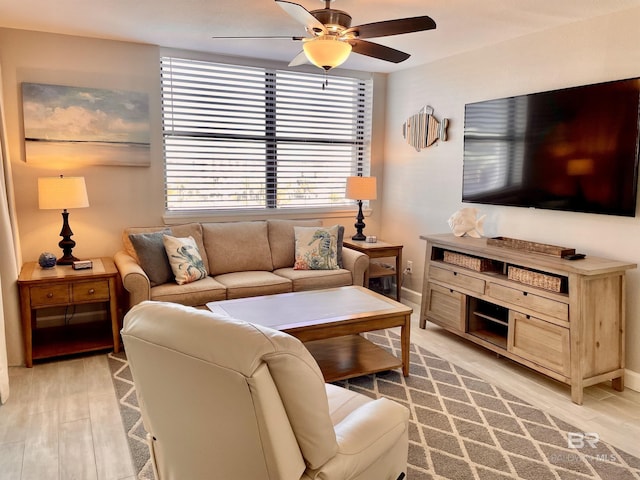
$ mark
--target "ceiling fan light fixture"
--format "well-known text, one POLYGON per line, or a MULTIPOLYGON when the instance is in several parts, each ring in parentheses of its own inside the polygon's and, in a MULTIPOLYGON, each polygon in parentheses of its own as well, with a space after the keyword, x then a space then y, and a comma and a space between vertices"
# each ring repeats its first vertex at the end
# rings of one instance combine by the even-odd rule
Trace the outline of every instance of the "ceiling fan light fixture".
POLYGON ((308 60, 313 64, 327 71, 340 65, 345 62, 351 53, 352 47, 350 44, 333 36, 328 35, 324 35, 303 43, 303 49, 308 60))

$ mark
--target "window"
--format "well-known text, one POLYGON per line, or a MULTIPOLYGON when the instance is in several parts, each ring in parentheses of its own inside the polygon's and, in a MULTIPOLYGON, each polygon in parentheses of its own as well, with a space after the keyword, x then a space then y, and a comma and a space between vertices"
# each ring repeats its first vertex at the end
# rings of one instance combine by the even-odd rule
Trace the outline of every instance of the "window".
POLYGON ((368 175, 370 155, 372 80, 331 76, 324 90, 325 75, 232 65, 166 57, 161 60, 163 121, 166 178, 165 186, 166 208, 171 212, 209 210, 319 208, 352 205, 353 201, 344 199, 346 177, 358 174, 368 175))

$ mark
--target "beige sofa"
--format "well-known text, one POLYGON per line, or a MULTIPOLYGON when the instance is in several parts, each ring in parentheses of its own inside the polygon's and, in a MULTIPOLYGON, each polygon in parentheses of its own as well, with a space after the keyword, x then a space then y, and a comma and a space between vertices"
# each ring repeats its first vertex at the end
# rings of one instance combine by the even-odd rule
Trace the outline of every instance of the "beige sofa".
POLYGON ((369 265, 368 256, 345 247, 341 249, 342 268, 331 270, 294 270, 295 252, 294 226, 322 226, 322 221, 265 220, 257 221, 207 223, 192 223, 167 227, 148 227, 126 228, 123 233, 123 250, 116 253, 114 259, 129 299, 129 308, 145 300, 172 302, 190 306, 201 306, 211 301, 351 285, 363 285, 365 273, 369 265), (202 257, 207 276, 195 282, 179 285, 174 280, 154 284, 141 265, 150 263, 147 257, 142 262, 131 241, 130 235, 150 234, 156 232, 163 232, 176 237, 193 237, 202 257))

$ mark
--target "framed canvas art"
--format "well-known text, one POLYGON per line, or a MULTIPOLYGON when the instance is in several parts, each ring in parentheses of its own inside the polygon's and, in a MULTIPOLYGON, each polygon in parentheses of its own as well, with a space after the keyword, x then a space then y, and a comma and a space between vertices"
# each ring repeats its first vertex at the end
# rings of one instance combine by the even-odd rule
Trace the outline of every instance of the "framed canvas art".
POLYGON ((25 161, 36 163, 49 163, 63 161, 79 165, 109 165, 150 166, 150 130, 148 93, 29 83, 22 83, 24 132, 25 136, 25 161))

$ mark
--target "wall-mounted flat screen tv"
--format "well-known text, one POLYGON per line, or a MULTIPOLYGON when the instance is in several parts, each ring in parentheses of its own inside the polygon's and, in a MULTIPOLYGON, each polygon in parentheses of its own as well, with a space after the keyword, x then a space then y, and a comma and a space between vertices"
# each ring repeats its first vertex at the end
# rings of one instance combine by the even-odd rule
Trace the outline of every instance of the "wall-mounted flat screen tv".
POLYGON ((463 178, 463 202, 479 203, 627 216, 635 216, 638 175, 639 135, 640 78, 635 78, 472 103, 465 105, 463 178))

